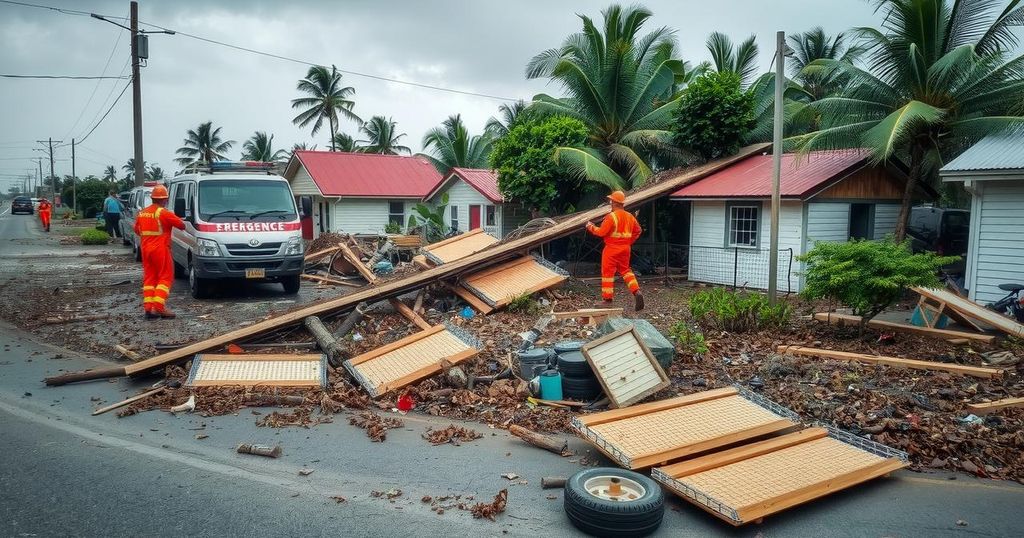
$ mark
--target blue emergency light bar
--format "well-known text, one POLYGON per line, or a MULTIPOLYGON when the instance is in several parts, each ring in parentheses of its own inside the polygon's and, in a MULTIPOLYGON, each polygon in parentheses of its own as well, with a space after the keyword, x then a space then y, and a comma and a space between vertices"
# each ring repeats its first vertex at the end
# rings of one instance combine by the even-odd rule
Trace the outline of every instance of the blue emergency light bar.
POLYGON ((258 161, 215 161, 210 164, 210 171, 263 171, 272 169, 275 163, 258 161))

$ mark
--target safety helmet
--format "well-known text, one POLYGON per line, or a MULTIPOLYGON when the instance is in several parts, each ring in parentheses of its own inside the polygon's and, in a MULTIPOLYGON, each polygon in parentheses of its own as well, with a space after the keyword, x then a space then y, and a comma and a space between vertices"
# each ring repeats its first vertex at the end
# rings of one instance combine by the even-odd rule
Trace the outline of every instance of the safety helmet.
POLYGON ((607 199, 615 203, 624 204, 626 200, 625 194, 621 191, 617 190, 610 194, 607 199))
POLYGON ((153 188, 151 195, 151 199, 168 199, 169 195, 167 189, 162 185, 158 185, 153 188))

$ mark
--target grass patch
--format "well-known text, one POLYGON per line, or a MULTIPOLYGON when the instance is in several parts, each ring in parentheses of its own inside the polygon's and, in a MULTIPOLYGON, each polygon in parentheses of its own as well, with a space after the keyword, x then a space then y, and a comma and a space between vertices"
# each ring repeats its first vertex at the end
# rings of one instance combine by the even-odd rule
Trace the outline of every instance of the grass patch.
POLYGON ((540 313, 541 307, 539 303, 533 299, 532 295, 528 293, 524 293, 516 297, 507 305, 507 310, 511 312, 530 315, 535 315, 540 313))
POLYGON ((104 245, 109 243, 110 237, 105 231, 96 230, 94 229, 87 229, 82 231, 80 235, 81 241, 83 245, 104 245))

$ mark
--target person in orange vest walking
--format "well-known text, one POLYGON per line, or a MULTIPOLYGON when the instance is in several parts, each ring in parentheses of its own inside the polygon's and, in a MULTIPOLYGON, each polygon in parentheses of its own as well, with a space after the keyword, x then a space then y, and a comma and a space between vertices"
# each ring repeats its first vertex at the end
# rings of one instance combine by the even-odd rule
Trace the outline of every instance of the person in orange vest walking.
POLYGON ((40 201, 38 209, 41 223, 44 231, 49 232, 50 230, 50 226, 52 210, 52 205, 44 196, 40 201))
POLYGON ((166 308, 166 303, 174 277, 173 264, 170 249, 172 228, 184 229, 183 220, 166 208, 168 197, 168 190, 162 185, 156 185, 151 194, 152 204, 138 213, 134 226, 134 232, 141 238, 140 245, 143 273, 143 306, 146 319, 167 318, 175 318, 175 314, 166 308))
POLYGON ((631 246, 639 238, 642 230, 636 218, 630 213, 624 210, 625 196, 622 191, 616 191, 607 197, 610 203, 611 211, 604 219, 599 227, 588 221, 586 226, 587 232, 604 239, 604 245, 601 260, 601 292, 604 304, 609 306, 614 296, 614 278, 617 273, 621 275, 629 291, 634 295, 636 312, 644 309, 644 299, 635 276, 630 268, 631 246))

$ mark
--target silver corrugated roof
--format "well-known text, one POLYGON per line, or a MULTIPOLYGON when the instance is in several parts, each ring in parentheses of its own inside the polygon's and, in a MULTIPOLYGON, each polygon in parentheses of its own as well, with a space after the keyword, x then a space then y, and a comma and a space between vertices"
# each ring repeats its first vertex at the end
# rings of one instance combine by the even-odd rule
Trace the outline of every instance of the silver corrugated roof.
POLYGON ((965 172, 1016 170, 1024 170, 1024 130, 1018 129, 987 136, 940 169, 940 174, 944 176, 960 175, 965 172))

